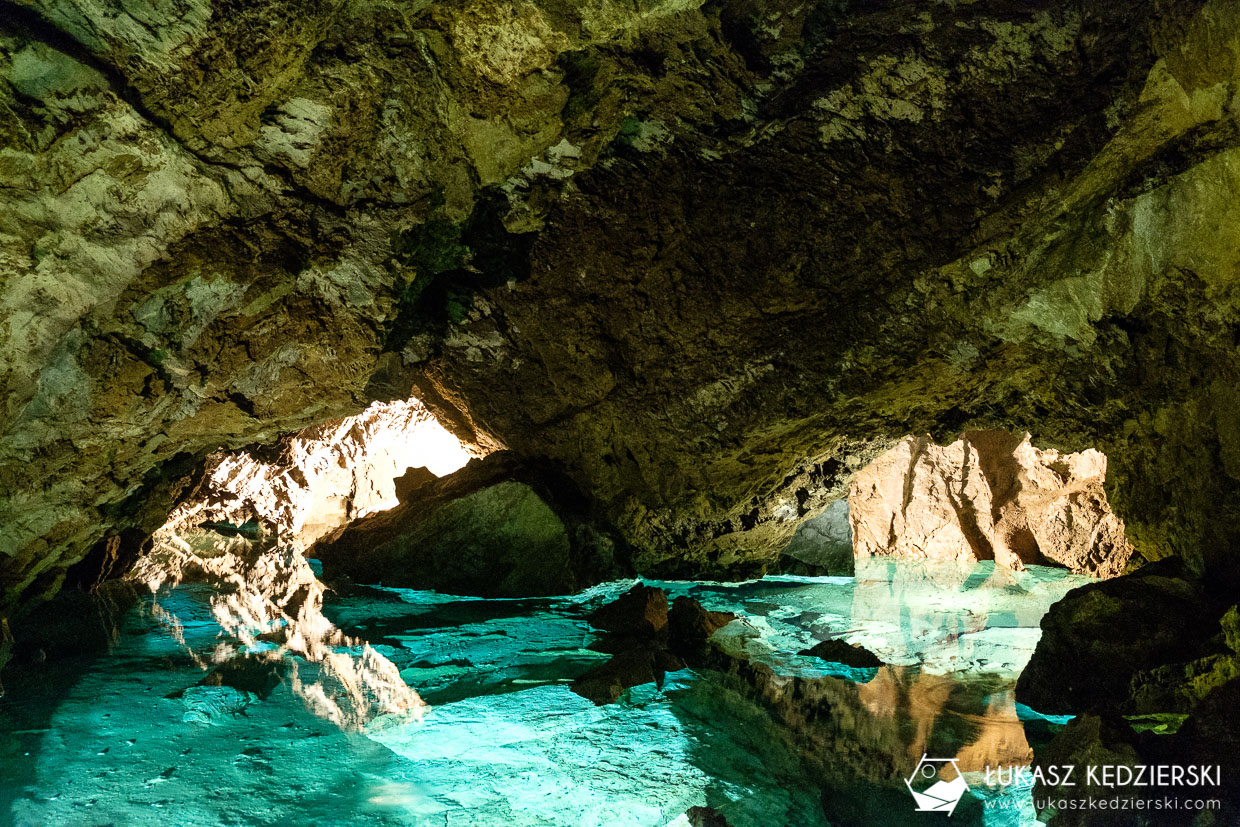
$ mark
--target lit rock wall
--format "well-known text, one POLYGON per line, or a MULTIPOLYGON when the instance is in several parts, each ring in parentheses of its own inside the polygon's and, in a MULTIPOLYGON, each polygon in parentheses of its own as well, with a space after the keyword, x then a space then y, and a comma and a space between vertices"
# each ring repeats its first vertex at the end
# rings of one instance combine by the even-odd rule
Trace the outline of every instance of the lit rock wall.
POLYGON ((969 562, 993 559, 1000 565, 1019 570, 1026 564, 1060 565, 1078 573, 1108 578, 1123 573, 1132 553, 1122 522, 1111 512, 1104 488, 1108 457, 1093 449, 1070 454, 1034 448, 1027 433, 1022 436, 1000 431, 969 431, 956 441, 940 447, 928 436, 906 438, 854 477, 849 494, 849 516, 852 523, 854 552, 858 556, 891 556, 969 562))
POLYGON ((416 400, 373 404, 360 414, 300 431, 263 450, 218 453, 210 457, 198 483, 171 512, 166 523, 153 534, 156 545, 168 535, 196 527, 205 522, 225 522, 237 527, 254 520, 258 531, 307 548, 326 533, 361 517, 398 505, 395 480, 412 467, 423 467, 439 477, 461 468, 470 458, 470 452, 416 400))

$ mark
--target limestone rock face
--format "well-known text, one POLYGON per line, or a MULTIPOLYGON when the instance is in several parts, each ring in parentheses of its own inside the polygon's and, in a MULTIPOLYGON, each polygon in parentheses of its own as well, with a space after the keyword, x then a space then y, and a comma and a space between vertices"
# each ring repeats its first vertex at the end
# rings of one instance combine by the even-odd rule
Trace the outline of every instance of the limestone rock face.
POLYGON ((511 597, 566 594, 620 575, 623 571, 615 539, 592 524, 571 483, 548 468, 522 464, 510 455, 500 452, 439 480, 425 478, 420 486, 396 482, 404 497, 399 505, 354 522, 317 542, 310 553, 322 560, 326 578, 346 576, 357 582, 490 597, 511 597))
POLYGON ((465 442, 558 463, 635 550, 636 567, 655 575, 749 576, 766 570, 804 521, 844 495, 853 474, 905 434, 1003 426, 1066 452, 1098 447, 1111 458, 1107 491, 1144 560, 1180 554, 1198 570, 1228 571, 1240 524, 1240 359, 1235 350, 1238 198, 1236 8, 1231 2, 831 3, 672 0, 431 4, 412 9, 365 1, 131 4, 112 0, 33 0, 4 6, 0 43, 0 616, 57 591, 68 568, 105 537, 157 528, 175 498, 173 483, 213 451, 243 447, 416 393, 465 442))
POLYGON ((992 559, 1008 568, 1021 569, 1025 563, 1061 565, 1079 573, 1108 578, 1122 573, 1132 553, 1121 522, 1110 510, 1104 490, 1107 458, 1095 449, 1066 455, 1034 448, 1027 433, 1023 437, 1000 431, 971 431, 947 446, 937 446, 929 436, 908 437, 853 478, 848 506, 857 556, 883 555, 938 560, 974 561, 992 559))
POLYGON ((367 514, 397 505, 397 481, 412 467, 428 467, 433 474, 442 475, 455 471, 469 461, 470 453, 415 400, 373 404, 362 413, 292 434, 264 451, 223 452, 210 456, 195 482, 156 533, 156 539, 207 523, 238 526, 254 521, 255 530, 306 549, 321 536, 367 514))
POLYGON ((991 494, 974 448, 961 439, 945 447, 936 446, 930 436, 910 437, 876 460, 854 478, 849 494, 849 508, 855 555, 863 557, 879 555, 927 559, 969 561, 992 559, 1010 567, 1019 567, 1019 561, 995 554, 991 494))

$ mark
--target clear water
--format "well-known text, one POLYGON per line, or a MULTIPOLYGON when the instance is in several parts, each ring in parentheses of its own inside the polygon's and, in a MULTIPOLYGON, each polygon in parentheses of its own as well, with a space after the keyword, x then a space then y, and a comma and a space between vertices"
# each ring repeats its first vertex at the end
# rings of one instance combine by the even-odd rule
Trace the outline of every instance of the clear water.
POLYGON ((573 678, 607 657, 588 648, 597 638, 583 616, 634 585, 614 582, 567 598, 486 601, 403 590, 361 588, 328 598, 326 615, 347 634, 369 641, 433 707, 422 721, 381 715, 359 731, 345 731, 313 713, 293 685, 313 681, 315 665, 292 660, 271 672, 265 696, 205 694, 194 685, 237 644, 216 625, 204 587, 182 586, 148 598, 125 616, 110 654, 85 663, 65 663, 15 672, 0 706, 0 824, 147 824, 686 825, 689 807, 711 805, 733 825, 916 824, 939 818, 918 814, 903 781, 924 754, 955 759, 971 788, 958 806, 952 824, 1035 825, 1029 788, 986 789, 979 770, 987 764, 1020 765, 1058 724, 1012 702, 1012 685, 1037 643, 1039 620, 1051 603, 1084 580, 1050 568, 1014 574, 985 563, 973 567, 875 561, 859 565, 857 578, 774 577, 740 584, 656 583, 741 617, 715 636, 721 649, 769 670, 768 700, 762 701, 741 679, 710 670, 671 672, 663 686, 637 686, 621 703, 598 707, 568 690, 573 678), (851 669, 795 653, 832 636, 867 646, 888 664, 880 669, 851 669))

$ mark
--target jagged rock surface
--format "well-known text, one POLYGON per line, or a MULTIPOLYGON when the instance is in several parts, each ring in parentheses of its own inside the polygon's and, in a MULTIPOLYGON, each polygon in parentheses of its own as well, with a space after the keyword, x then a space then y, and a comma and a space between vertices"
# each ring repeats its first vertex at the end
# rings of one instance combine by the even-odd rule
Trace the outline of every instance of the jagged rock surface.
POLYGON ((567 594, 626 573, 624 547, 591 520, 588 508, 571 482, 545 465, 523 463, 503 451, 469 463, 461 470, 437 480, 414 471, 396 482, 400 505, 353 522, 316 543, 310 553, 322 561, 326 578, 349 577, 354 581, 487 597, 516 597, 567 594))
POLYGON ((635 547, 642 571, 739 576, 763 571, 804 521, 841 496, 853 474, 902 435, 986 426, 1035 431, 1038 443, 1071 452, 1097 446, 1111 458, 1108 493, 1144 560, 1178 553, 1197 571, 1234 572, 1228 550, 1240 533, 1237 253, 1237 8, 1229 2, 875 4, 674 0, 433 4, 406 10, 369 2, 227 4, 198 0, 143 9, 110 0, 26 0, 0 13, 0 381, 5 425, 0 440, 0 615, 58 590, 67 568, 106 535, 158 526, 174 496, 169 484, 211 451, 254 443, 416 391, 467 441, 559 461, 635 547))
POLYGON ((372 404, 363 413, 297 432, 262 450, 217 453, 209 457, 155 536, 161 539, 210 523, 240 526, 253 521, 257 531, 308 549, 318 538, 372 512, 384 510, 398 504, 396 481, 412 467, 426 468, 433 474, 443 476, 463 466, 471 456, 416 400, 372 404))
POLYGON ((849 517, 852 523, 854 553, 859 556, 893 556, 960 561, 995 560, 998 564, 1019 570, 1026 564, 1062 565, 1077 573, 1109 578, 1122 573, 1133 551, 1124 534, 1124 524, 1111 512, 1104 488, 1108 458, 1094 449, 1072 454, 1034 448, 1029 437, 991 430, 966 432, 960 440, 940 447, 928 436, 908 437, 855 476, 849 494, 849 517))

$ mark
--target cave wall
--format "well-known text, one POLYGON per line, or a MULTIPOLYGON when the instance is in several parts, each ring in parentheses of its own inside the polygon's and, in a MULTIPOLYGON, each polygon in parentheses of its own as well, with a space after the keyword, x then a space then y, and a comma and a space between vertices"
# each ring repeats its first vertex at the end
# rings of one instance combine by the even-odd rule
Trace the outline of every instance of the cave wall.
POLYGON ((1236 212, 1238 13, 1232 2, 1052 0, 955 3, 632 0, 469 2, 182 0, 141 10, 120 0, 0 0, 0 383, 5 407, 0 445, 0 616, 58 589, 65 570, 102 537, 164 517, 179 476, 214 448, 246 445, 414 392, 466 439, 560 462, 639 551, 637 564, 653 574, 759 572, 803 521, 843 494, 852 474, 907 432, 951 438, 965 426, 1030 430, 1038 444, 1067 451, 1096 447, 1109 454, 1108 492, 1140 554, 1229 569, 1240 474, 1236 212))

